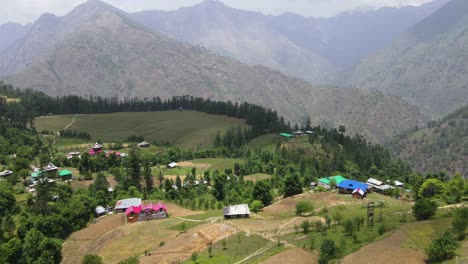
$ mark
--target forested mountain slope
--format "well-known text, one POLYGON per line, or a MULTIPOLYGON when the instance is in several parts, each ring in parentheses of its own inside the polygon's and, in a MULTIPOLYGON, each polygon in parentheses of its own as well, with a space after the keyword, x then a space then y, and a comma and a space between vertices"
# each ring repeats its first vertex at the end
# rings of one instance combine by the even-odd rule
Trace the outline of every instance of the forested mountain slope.
POLYGON ((445 170, 451 173, 460 173, 467 178, 468 174, 468 105, 439 121, 435 122, 429 122, 427 127, 422 129, 410 131, 394 139, 390 146, 391 150, 398 154, 400 158, 411 163, 416 170, 421 172, 430 173, 445 170))

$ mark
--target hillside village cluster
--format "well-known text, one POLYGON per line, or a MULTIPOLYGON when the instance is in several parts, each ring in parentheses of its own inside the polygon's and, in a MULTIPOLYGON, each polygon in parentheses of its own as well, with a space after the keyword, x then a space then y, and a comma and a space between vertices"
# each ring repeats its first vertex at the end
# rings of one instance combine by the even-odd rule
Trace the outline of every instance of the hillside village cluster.
MULTIPOLYGON (((405 184, 399 181, 394 181, 391 183, 387 179, 387 183, 378 179, 370 178, 364 183, 356 180, 347 179, 340 175, 337 175, 318 179, 316 182, 311 182, 309 188, 311 192, 319 188, 326 190, 337 189, 340 194, 348 194, 357 199, 365 199, 368 193, 372 191, 383 194, 389 190, 397 188, 402 189, 405 184)), ((121 213, 125 214, 127 223, 165 218, 169 216, 168 208, 164 203, 160 202, 156 204, 143 204, 141 198, 129 198, 116 201, 115 207, 98 205, 95 209, 95 213, 97 217, 108 214, 121 213)), ((65 169, 61 170, 51 162, 42 169, 34 168, 30 176, 30 184, 26 189, 31 193, 35 193, 34 187, 39 180, 45 180, 50 183, 54 182, 54 178, 58 178, 63 181, 70 181, 74 179, 71 171, 65 169), (42 174, 47 172, 48 178, 41 178, 42 174)), ((224 218, 228 219, 233 218, 244 218, 249 217, 251 213, 249 205, 244 204, 224 206, 224 218)), ((124 158, 129 154, 113 151, 104 150, 103 145, 96 142, 91 147, 88 152, 90 156, 95 156, 105 152, 105 157, 112 155, 117 157, 124 158)), ((281 132, 280 136, 287 139, 314 133, 311 131, 295 131, 291 134, 281 132)), ((69 152, 66 159, 71 159, 75 157, 81 159, 81 152, 69 152)), ((0 176, 4 178, 14 173, 8 170, 0 172, 0 176)), ((170 170, 178 167, 178 162, 172 162, 166 165, 170 170)), ((151 145, 145 141, 137 144, 138 147, 145 148, 151 145)), ((195 186, 201 184, 208 185, 208 181, 202 181, 195 180, 193 183, 195 186)), ((113 188, 109 187, 108 192, 113 193, 113 188)), ((177 186, 173 184, 172 188, 177 190, 177 186)))

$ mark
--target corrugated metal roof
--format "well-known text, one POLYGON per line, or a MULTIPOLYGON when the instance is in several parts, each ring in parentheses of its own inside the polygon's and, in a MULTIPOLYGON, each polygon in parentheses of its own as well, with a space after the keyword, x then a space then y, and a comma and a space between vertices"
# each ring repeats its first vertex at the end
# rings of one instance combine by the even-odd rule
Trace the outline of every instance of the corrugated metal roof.
POLYGON ((366 182, 367 184, 371 184, 374 185, 379 186, 383 184, 383 182, 373 178, 369 178, 366 182))
POLYGON ((236 205, 226 206, 224 208, 224 214, 225 216, 238 215, 243 215, 250 214, 250 210, 247 204, 238 204, 240 205, 236 205))
POLYGON ((115 205, 114 209, 118 210, 121 209, 126 209, 130 207, 130 206, 134 206, 136 207, 141 205, 141 198, 127 198, 129 199, 124 199, 117 201, 116 205, 115 205))
POLYGON ((354 190, 359 188, 365 191, 368 189, 368 185, 364 183, 358 181, 352 180, 346 180, 338 184, 338 188, 350 189, 354 190))
POLYGON ((342 182, 343 181, 347 180, 347 179, 340 175, 336 175, 334 176, 328 177, 319 179, 319 181, 328 185, 329 185, 332 179, 335 180, 336 184, 338 184, 342 182))

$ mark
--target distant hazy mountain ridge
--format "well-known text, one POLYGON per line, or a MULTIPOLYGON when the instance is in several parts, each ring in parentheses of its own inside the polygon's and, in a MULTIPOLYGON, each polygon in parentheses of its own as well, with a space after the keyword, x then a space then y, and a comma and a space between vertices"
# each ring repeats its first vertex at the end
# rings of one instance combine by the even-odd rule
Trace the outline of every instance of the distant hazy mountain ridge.
POLYGON ((388 47, 365 59, 350 71, 346 79, 346 84, 370 90, 374 89, 399 96, 416 105, 426 114, 432 117, 440 117, 468 104, 468 1, 462 0, 452 0, 435 13, 414 26, 410 31, 388 47))

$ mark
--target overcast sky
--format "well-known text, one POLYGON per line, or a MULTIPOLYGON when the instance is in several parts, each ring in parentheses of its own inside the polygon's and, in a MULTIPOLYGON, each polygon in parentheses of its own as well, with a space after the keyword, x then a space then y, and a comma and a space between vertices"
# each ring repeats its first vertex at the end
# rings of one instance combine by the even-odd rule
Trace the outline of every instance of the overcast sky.
MULTIPOLYGON (((292 12, 307 16, 322 17, 333 16, 339 13, 348 11, 373 9, 388 6, 420 5, 429 2, 433 0, 220 0, 227 5, 232 7, 241 9, 259 11, 266 14, 272 14, 277 15, 286 12, 292 12)), ((14 22, 23 23, 32 22, 42 14, 47 12, 62 16, 78 5, 87 0, 0 0, 2 8, 0 10, 0 24, 7 22, 14 22)), ((105 0, 103 1, 129 12, 135 12, 143 10, 173 10, 185 6, 191 6, 203 0, 105 0)))

